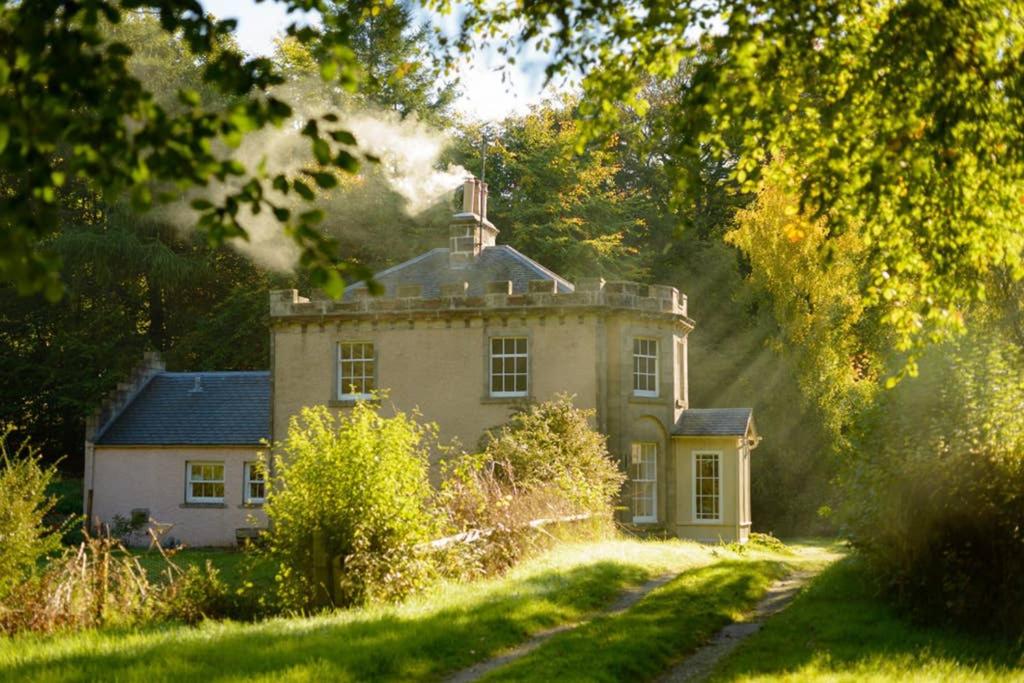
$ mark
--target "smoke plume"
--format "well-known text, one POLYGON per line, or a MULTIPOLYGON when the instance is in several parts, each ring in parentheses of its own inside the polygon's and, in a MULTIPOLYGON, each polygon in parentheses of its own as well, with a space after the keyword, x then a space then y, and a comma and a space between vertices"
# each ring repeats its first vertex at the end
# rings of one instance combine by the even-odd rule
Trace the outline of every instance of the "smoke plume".
MULTIPOLYGON (((439 162, 450 141, 447 134, 412 117, 403 120, 395 113, 337 101, 318 83, 290 83, 273 93, 293 106, 293 118, 280 128, 267 128, 247 135, 236 149, 223 149, 224 157, 240 161, 251 174, 262 162, 271 176, 281 173, 297 178, 302 168, 313 166, 309 140, 299 132, 307 119, 333 111, 339 118, 339 127, 349 130, 356 137, 359 151, 380 158, 380 165, 367 163, 355 178, 344 179, 338 188, 320 193, 314 202, 305 202, 293 195, 283 196, 267 187, 269 200, 296 211, 304 211, 317 206, 325 211, 325 224, 334 235, 343 241, 363 241, 375 237, 365 229, 372 217, 354 216, 353 205, 345 203, 345 195, 361 187, 369 174, 375 183, 382 179, 389 191, 400 198, 404 215, 415 217, 458 188, 469 172, 458 164, 439 168, 439 162), (332 211, 332 207, 345 207, 346 211, 332 211)), ((281 224, 266 209, 257 214, 243 208, 238 220, 250 236, 248 240, 234 239, 231 246, 261 266, 280 271, 293 270, 299 254, 295 243, 283 233, 281 224)), ((224 183, 213 182, 160 209, 161 217, 185 232, 193 230, 200 215, 189 205, 193 199, 203 198, 216 203, 238 187, 238 183, 230 180, 224 183)))

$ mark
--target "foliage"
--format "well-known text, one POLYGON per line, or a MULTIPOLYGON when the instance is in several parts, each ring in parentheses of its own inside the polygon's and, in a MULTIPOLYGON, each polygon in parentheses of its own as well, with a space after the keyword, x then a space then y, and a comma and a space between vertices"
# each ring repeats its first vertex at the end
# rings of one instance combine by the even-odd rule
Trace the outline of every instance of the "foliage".
POLYGON ((923 375, 886 394, 861 426, 855 450, 844 464, 842 484, 847 502, 842 514, 855 544, 861 548, 887 587, 908 607, 931 619, 955 621, 1019 634, 1024 627, 1024 440, 1024 380, 1022 351, 991 330, 981 330, 952 344, 937 348, 922 360, 923 375))
POLYGON ((167 620, 195 623, 204 618, 237 615, 235 603, 217 569, 208 559, 204 568, 192 563, 182 570, 166 553, 160 552, 160 570, 152 576, 137 556, 126 550, 115 537, 88 538, 42 565, 38 574, 18 584, 7 595, 0 595, 0 634, 13 634, 25 631, 49 633, 109 626, 134 626, 167 620))
POLYGON ((595 410, 574 408, 571 395, 561 394, 550 400, 526 406, 518 410, 506 424, 486 434, 484 452, 487 460, 494 464, 495 474, 511 487, 516 494, 536 492, 552 487, 571 509, 581 511, 610 512, 618 496, 625 477, 607 450, 606 437, 591 426, 595 410))
POLYGON ((1020 641, 970 635, 934 624, 916 624, 881 597, 862 558, 851 557, 826 569, 781 613, 773 617, 769 627, 761 629, 720 662, 710 677, 711 681, 755 680, 768 682, 869 681, 917 680, 922 681, 1018 681, 1024 649, 1020 641))
POLYGON ((402 597, 421 586, 426 566, 414 548, 428 539, 438 526, 431 505, 433 491, 428 478, 428 442, 435 428, 418 424, 414 417, 398 411, 393 417, 382 417, 371 403, 359 402, 348 413, 337 416, 325 407, 306 407, 290 421, 288 435, 273 457, 272 476, 264 508, 270 523, 269 550, 280 561, 279 586, 286 602, 302 609, 316 605, 317 592, 327 589, 337 604, 350 605, 402 597), (320 536, 327 559, 341 562, 337 588, 317 586, 314 574, 314 542, 320 536))
MULTIPOLYGON (((677 1, 498 4, 477 0, 461 20, 464 32, 455 43, 460 49, 483 37, 511 57, 526 43, 551 56, 547 75, 570 72, 584 74, 581 114, 591 138, 616 130, 624 106, 642 114, 649 107, 642 88, 648 79, 674 77, 686 59, 695 60, 693 71, 680 83, 679 98, 661 133, 670 139, 676 203, 687 209, 701 190, 700 165, 691 162, 706 154, 731 161, 731 178, 751 189, 775 172, 765 161, 784 155, 799 170, 799 201, 810 217, 830 216, 829 237, 853 233, 864 243, 867 277, 854 284, 866 305, 894 302, 881 320, 904 351, 963 328, 963 314, 971 302, 985 299, 988 275, 1003 268, 1017 281, 1024 275, 1024 234, 1017 228, 1024 218, 1024 128, 1018 115, 1024 73, 1021 6, 993 0, 973 0, 956 4, 904 1, 874 4, 837 0, 796 6, 776 0, 677 1)), ((913 370, 913 353, 904 366, 913 370)))
POLYGON ((753 549, 760 549, 781 554, 787 554, 791 552, 784 542, 769 533, 754 532, 749 535, 748 542, 748 546, 753 549))
MULTIPOLYGON (((432 42, 430 32, 425 24, 417 25, 414 6, 406 0, 385 4, 356 25, 347 38, 354 55, 360 87, 353 95, 356 101, 398 113, 402 119, 411 116, 437 123, 449 114, 456 91, 454 81, 441 79, 432 65, 432 42)), ((331 47, 327 41, 315 40, 307 45, 291 37, 278 43, 277 59, 289 76, 316 75, 324 58, 330 59, 331 47)), ((350 11, 346 3, 331 1, 327 3, 327 11, 344 14, 350 11)))
MULTIPOLYGON (((337 184, 332 170, 352 174, 359 166, 361 156, 351 133, 337 126, 337 116, 327 113, 305 120, 301 133, 309 142, 308 162, 296 177, 261 165, 249 168, 219 150, 235 147, 248 132, 284 123, 293 113, 290 105, 269 91, 284 80, 280 70, 267 58, 246 59, 230 40, 236 21, 214 19, 194 0, 77 3, 63 0, 4 5, 0 12, 0 170, 3 174, 0 196, 0 278, 17 283, 20 293, 43 292, 51 301, 61 297, 60 261, 47 243, 54 230, 66 189, 81 185, 98 194, 128 194, 137 209, 179 197, 186 190, 221 183, 227 188, 219 201, 197 198, 191 204, 201 215, 197 225, 213 246, 249 235, 243 225, 248 217, 267 211, 302 251, 301 262, 315 285, 336 296, 344 289, 343 273, 368 275, 363 269, 339 260, 334 241, 315 228, 322 215, 316 210, 293 212, 282 199, 291 193, 309 201, 315 196, 311 185, 327 189, 337 184), (142 79, 128 67, 134 49, 118 38, 117 26, 135 10, 157 14, 162 32, 179 37, 206 84, 222 96, 206 103, 193 85, 173 89, 178 103, 169 106, 154 94, 160 79, 142 79)), ((323 44, 320 75, 345 90, 358 87, 358 64, 349 43, 354 30, 391 3, 369 0, 328 7, 323 0, 287 2, 289 9, 321 10, 321 23, 316 27, 290 23, 286 35, 306 44, 316 39, 323 44)))
POLYGON ((855 231, 828 239, 828 220, 810 218, 800 211, 799 201, 788 185, 765 185, 753 205, 736 213, 735 228, 726 234, 726 240, 740 249, 750 265, 749 280, 754 289, 764 293, 780 332, 774 341, 777 352, 795 358, 802 394, 821 410, 833 444, 840 444, 851 423, 870 402, 879 377, 885 372, 881 361, 887 348, 878 341, 877 313, 866 309, 852 284, 864 275, 865 245, 855 231))
POLYGON ((24 444, 12 452, 7 442, 15 428, 8 424, 0 434, 0 601, 35 575, 41 562, 60 547, 62 529, 49 527, 43 522, 56 504, 56 499, 46 491, 57 476, 55 467, 42 465, 39 453, 30 445, 24 444))
POLYGON ((178 573, 165 589, 160 605, 161 612, 166 616, 190 624, 194 624, 204 619, 234 616, 232 597, 226 584, 220 577, 218 568, 208 558, 204 566, 190 565, 178 573))
MULTIPOLYGON (((559 626, 580 623, 613 603, 627 589, 634 589, 656 577, 721 562, 722 552, 701 544, 677 541, 657 542, 618 538, 592 543, 562 544, 517 566, 502 577, 471 582, 442 582, 399 605, 375 605, 312 617, 293 616, 256 623, 227 622, 204 628, 165 624, 135 629, 103 629, 43 638, 0 639, 0 678, 17 680, 62 678, 70 675, 89 679, 210 680, 228 677, 295 681, 315 679, 350 680, 441 680, 451 673, 506 652, 536 634, 559 626), (173 657, 153 655, 173 649, 173 657)), ((224 574, 238 553, 210 553, 224 574)), ((202 556, 202 551, 183 551, 174 561, 185 562, 189 553, 202 556)))
POLYGON ((646 274, 639 253, 649 234, 653 202, 646 187, 630 186, 619 182, 623 161, 616 141, 589 146, 582 155, 574 153, 580 127, 573 116, 580 103, 568 97, 556 102, 549 102, 522 116, 508 118, 496 127, 467 126, 460 132, 456 155, 468 168, 479 168, 481 154, 486 154, 486 181, 490 184, 489 219, 502 230, 501 239, 571 280, 581 276, 601 276, 642 280, 646 274), (486 150, 481 151, 481 137, 488 138, 486 150))

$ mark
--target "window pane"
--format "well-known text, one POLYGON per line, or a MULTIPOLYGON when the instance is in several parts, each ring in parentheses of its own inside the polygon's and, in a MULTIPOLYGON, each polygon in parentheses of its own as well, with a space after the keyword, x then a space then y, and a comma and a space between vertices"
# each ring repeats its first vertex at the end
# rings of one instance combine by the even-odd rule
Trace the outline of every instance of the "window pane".
POLYGON ((338 345, 340 349, 339 372, 339 393, 344 396, 359 396, 368 394, 375 389, 374 377, 376 368, 375 364, 374 347, 372 343, 358 342, 344 342, 338 345))

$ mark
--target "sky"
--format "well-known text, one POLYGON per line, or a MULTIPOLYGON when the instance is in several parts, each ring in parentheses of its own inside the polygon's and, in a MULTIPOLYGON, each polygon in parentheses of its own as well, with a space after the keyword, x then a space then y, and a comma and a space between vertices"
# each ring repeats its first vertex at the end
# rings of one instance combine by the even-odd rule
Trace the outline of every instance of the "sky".
MULTIPOLYGON (((501 73, 495 70, 502 64, 496 52, 483 50, 472 55, 459 70, 462 96, 456 104, 456 109, 466 116, 483 121, 497 121, 511 114, 520 114, 546 97, 557 96, 558 86, 543 87, 543 55, 520 56, 520 63, 510 68, 506 82, 502 82, 501 73)), ((241 48, 253 56, 272 54, 274 40, 294 18, 286 13, 283 5, 268 1, 257 4, 252 0, 201 0, 204 8, 219 18, 234 18, 238 20, 236 36, 241 48)))

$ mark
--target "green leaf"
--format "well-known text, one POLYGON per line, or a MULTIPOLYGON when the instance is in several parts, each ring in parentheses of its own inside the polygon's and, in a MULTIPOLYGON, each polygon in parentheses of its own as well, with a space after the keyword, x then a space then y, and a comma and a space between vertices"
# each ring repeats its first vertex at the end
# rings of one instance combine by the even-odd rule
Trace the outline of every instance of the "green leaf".
POLYGON ((313 173, 312 175, 317 185, 324 189, 334 188, 338 183, 337 177, 330 173, 319 173, 313 173))
POLYGON ((8 143, 10 135, 10 130, 8 125, 0 121, 0 153, 2 153, 6 147, 8 143))
POLYGON ((190 203, 190 206, 194 209, 198 211, 206 211, 213 208, 214 205, 209 200, 202 198, 193 199, 190 203))
POLYGON ((331 152, 330 147, 324 139, 320 138, 316 138, 313 142, 313 153, 319 163, 325 165, 330 163, 331 152))
POLYGON ((330 133, 331 137, 337 142, 343 144, 353 146, 357 144, 357 141, 354 135, 350 132, 346 130, 337 130, 330 133))
POLYGON ((353 155, 345 150, 340 150, 334 160, 335 165, 348 173, 356 173, 358 170, 360 165, 358 159, 353 155))
POLYGON ((307 200, 313 200, 315 195, 313 191, 301 180, 294 180, 292 185, 296 192, 303 198, 307 200))

